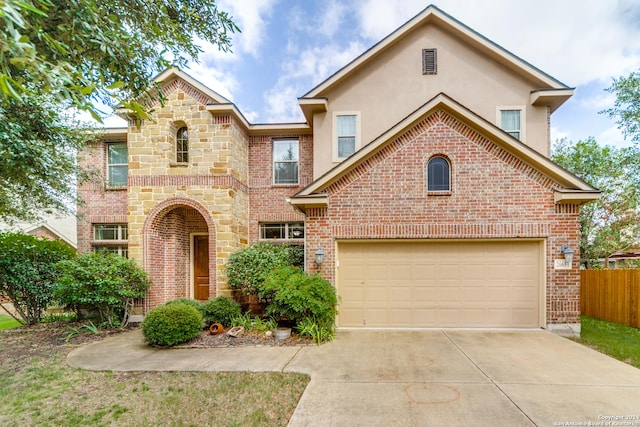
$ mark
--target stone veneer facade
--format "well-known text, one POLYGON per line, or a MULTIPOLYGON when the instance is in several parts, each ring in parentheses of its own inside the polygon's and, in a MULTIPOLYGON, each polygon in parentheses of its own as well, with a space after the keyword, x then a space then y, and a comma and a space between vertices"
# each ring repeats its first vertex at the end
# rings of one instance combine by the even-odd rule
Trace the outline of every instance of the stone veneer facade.
POLYGON ((218 102, 184 80, 175 79, 162 85, 164 104, 155 106, 151 118, 143 121, 130 120, 127 130, 104 135, 103 140, 92 144, 80 158, 80 164, 97 170, 100 178, 80 185, 78 191, 80 199, 78 228, 79 250, 83 252, 92 251, 92 246, 106 243, 94 240, 93 229, 94 224, 128 224, 128 256, 138 262, 152 276, 153 284, 144 303, 144 311, 168 300, 183 297, 193 297, 191 253, 191 235, 209 234, 209 298, 231 294, 225 275, 226 260, 232 252, 259 240, 259 223, 304 222, 304 216, 285 201, 312 180, 312 138, 307 131, 284 130, 268 136, 249 136, 233 112, 209 112, 206 107, 218 102), (299 185, 273 185, 272 142, 274 138, 298 138, 300 150, 300 172, 299 185), (128 184, 126 188, 108 188, 101 179, 107 175, 107 146, 110 142, 126 142, 128 150, 128 184), (186 126, 189 133, 189 162, 176 163, 175 136, 178 128, 186 126), (249 172, 249 161, 252 165, 251 178, 249 172))

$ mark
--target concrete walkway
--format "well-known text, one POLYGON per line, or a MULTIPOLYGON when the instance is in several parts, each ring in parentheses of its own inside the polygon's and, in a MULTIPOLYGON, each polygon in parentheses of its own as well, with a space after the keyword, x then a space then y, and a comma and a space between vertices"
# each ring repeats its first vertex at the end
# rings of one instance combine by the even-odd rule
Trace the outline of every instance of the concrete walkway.
POLYGON ((484 425, 551 426, 588 424, 595 425, 640 425, 640 370, 545 331, 486 331, 432 330, 422 331, 340 330, 334 342, 318 347, 278 347, 183 349, 160 350, 146 346, 139 331, 129 332, 74 350, 67 359, 72 367, 96 370, 141 371, 270 371, 307 373, 312 377, 290 421, 291 426, 333 426, 484 425))

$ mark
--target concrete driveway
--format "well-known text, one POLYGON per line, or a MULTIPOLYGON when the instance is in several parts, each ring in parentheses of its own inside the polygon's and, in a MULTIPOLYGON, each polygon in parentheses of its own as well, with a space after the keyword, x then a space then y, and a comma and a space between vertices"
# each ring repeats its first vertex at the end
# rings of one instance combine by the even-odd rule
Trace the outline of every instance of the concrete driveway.
POLYGON ((89 369, 130 370, 275 371, 308 373, 312 378, 290 421, 291 426, 323 426, 496 425, 538 426, 585 425, 640 425, 640 370, 546 331, 473 331, 451 330, 403 331, 377 330, 340 330, 334 342, 318 347, 283 347, 158 350, 144 345, 140 332, 124 334, 79 349, 69 354, 69 365, 89 369))

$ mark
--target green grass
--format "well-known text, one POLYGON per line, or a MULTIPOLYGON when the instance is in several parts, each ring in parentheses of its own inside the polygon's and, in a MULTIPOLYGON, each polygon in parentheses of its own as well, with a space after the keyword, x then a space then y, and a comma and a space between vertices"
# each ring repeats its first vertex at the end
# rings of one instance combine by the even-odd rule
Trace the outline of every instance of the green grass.
POLYGON ((581 317, 581 335, 579 342, 617 359, 634 366, 640 369, 640 329, 585 316, 581 317))
POLYGON ((8 329, 16 327, 22 325, 10 316, 2 314, 0 314, 0 330, 8 329))
POLYGON ((0 425, 7 426, 38 425, 63 426, 89 425, 98 426, 120 425, 231 426, 286 426, 309 380, 307 375, 286 373, 211 372, 95 372, 73 369, 67 366, 61 354, 48 359, 34 360, 30 366, 18 371, 0 371, 0 425))

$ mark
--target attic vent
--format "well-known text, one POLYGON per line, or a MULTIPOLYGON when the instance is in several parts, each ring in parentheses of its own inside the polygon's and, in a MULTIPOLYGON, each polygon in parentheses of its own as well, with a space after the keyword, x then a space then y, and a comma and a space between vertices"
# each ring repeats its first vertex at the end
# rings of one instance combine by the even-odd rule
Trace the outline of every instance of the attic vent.
POLYGON ((422 49, 422 59, 423 75, 433 75, 437 74, 437 49, 434 48, 430 49, 422 49))

